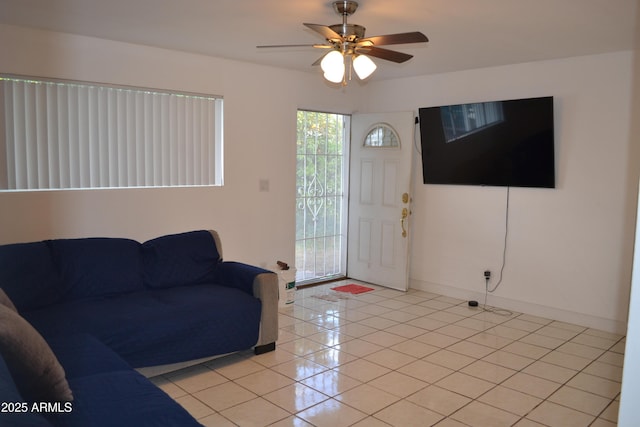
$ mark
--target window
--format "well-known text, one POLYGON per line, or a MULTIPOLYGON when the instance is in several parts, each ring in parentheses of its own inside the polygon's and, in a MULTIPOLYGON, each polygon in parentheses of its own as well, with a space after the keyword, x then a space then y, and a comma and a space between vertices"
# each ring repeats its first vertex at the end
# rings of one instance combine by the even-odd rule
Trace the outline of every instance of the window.
POLYGON ((378 123, 371 128, 365 137, 364 144, 365 147, 399 147, 399 138, 396 132, 390 125, 383 123, 378 123))
POLYGON ((297 165, 296 226, 296 254, 297 282, 308 283, 344 276, 346 272, 346 259, 347 197, 349 116, 311 111, 297 111, 297 165))
POLYGON ((0 76, 0 190, 25 190, 223 185, 222 167, 222 99, 218 97, 84 83, 36 80, 0 76))

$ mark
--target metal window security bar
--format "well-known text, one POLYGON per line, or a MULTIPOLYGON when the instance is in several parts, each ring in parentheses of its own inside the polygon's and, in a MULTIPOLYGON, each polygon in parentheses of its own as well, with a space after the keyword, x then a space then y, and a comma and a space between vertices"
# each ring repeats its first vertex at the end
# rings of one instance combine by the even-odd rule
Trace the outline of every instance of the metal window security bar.
POLYGON ((297 185, 296 208, 296 252, 297 284, 305 284, 346 275, 346 182, 348 162, 347 157, 349 116, 309 111, 297 111, 297 185))
POLYGON ((0 190, 32 190, 223 185, 222 160, 223 152, 222 97, 186 94, 86 83, 40 80, 0 75, 0 190))

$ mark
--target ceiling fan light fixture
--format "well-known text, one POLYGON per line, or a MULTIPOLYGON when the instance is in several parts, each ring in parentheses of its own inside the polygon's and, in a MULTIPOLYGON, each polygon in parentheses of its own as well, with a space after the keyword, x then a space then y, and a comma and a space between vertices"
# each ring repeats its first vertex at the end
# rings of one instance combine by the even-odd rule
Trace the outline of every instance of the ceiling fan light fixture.
POLYGON ((368 77, 376 70, 377 66, 368 56, 364 55, 359 55, 354 58, 353 62, 353 66, 356 73, 358 77, 362 80, 366 79, 368 77))
POLYGON ((324 78, 329 81, 333 83, 343 83, 345 75, 345 69, 344 64, 340 67, 336 67, 335 69, 328 71, 324 72, 324 78))
POLYGON ((333 83, 342 83, 344 79, 344 71, 342 72, 328 73, 324 73, 324 78, 329 81, 333 83))
MULTIPOLYGON (((370 57, 398 63, 403 63, 411 59, 413 55, 380 47, 387 45, 422 43, 430 41, 425 35, 417 31, 365 37, 365 27, 360 25, 348 23, 346 19, 358 9, 358 2, 353 0, 335 0, 333 4, 334 9, 342 18, 342 23, 331 25, 323 25, 304 22, 304 26, 325 38, 325 43, 311 45, 315 48, 328 49, 330 52, 314 62, 314 66, 320 64, 326 80, 346 86, 351 79, 354 70, 360 80, 365 80, 376 70, 377 66, 370 57), (368 55, 359 55, 358 52, 364 52, 368 55)), ((285 47, 306 46, 310 45, 268 45, 269 46, 256 46, 260 48, 273 47, 285 47)))
POLYGON ((344 68, 344 57, 340 52, 336 50, 332 50, 324 56, 320 64, 322 69, 326 73, 332 73, 341 68, 344 68))
POLYGON ((344 58, 341 52, 334 50, 325 55, 320 64, 324 73, 324 77, 329 81, 334 83, 338 83, 342 82, 344 77, 345 71, 345 67, 344 58))

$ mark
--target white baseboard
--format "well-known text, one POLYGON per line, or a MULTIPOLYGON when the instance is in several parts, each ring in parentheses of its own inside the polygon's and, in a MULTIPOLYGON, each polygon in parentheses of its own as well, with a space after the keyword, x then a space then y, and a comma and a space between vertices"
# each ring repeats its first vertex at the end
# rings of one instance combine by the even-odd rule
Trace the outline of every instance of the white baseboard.
MULTIPOLYGON (((611 319, 607 319, 595 316, 535 304, 528 302, 505 298, 489 294, 487 301, 487 305, 508 310, 578 325, 607 332, 625 335, 627 327, 626 323, 611 319)), ((422 281, 410 279, 410 289, 425 291, 463 300, 477 300, 480 304, 484 303, 485 294, 464 289, 422 281)))

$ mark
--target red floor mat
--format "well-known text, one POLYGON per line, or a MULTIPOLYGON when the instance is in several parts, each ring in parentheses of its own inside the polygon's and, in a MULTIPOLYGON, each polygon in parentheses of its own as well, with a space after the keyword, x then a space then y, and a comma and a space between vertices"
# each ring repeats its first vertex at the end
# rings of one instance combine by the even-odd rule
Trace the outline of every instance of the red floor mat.
POLYGON ((338 286, 340 287, 331 288, 332 290, 340 292, 345 292, 353 294, 358 294, 374 290, 375 289, 355 284, 347 284, 349 285, 338 286))

